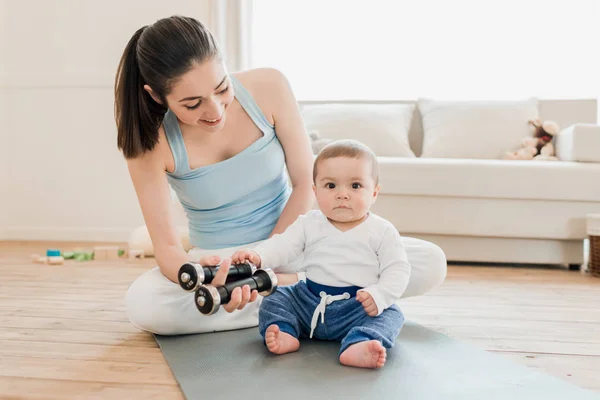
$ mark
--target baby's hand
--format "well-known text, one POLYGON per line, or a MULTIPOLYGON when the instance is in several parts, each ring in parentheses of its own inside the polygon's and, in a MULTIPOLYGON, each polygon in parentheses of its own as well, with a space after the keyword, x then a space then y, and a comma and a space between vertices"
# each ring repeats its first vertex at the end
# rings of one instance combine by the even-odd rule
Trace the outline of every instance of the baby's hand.
POLYGON ((362 306, 369 316, 376 316, 378 311, 377 306, 371 295, 368 292, 364 291, 359 291, 356 296, 357 301, 361 302, 362 306))
POLYGON ((259 255, 255 251, 248 249, 243 249, 237 251, 231 256, 232 264, 239 264, 248 261, 255 265, 259 269, 261 265, 261 259, 259 255))

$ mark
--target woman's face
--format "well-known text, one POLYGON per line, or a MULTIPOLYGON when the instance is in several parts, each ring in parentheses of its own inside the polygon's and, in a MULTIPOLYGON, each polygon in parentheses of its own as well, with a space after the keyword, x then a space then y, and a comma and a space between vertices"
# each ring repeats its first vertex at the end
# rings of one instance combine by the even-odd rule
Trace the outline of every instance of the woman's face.
POLYGON ((233 88, 225 67, 218 59, 211 59, 200 64, 196 64, 174 84, 171 91, 166 97, 169 109, 174 113, 183 124, 200 127, 207 132, 217 132, 224 126, 227 108, 233 101, 234 97, 233 88))

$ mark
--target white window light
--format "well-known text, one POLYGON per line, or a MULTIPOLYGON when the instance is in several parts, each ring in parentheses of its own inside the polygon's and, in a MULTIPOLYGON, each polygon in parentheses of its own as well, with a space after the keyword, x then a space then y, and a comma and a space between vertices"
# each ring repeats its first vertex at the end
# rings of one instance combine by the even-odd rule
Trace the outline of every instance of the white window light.
POLYGON ((288 1, 274 0, 253 0, 251 58, 253 67, 276 67, 287 75, 299 99, 414 99, 418 97, 461 99, 504 99, 520 97, 561 98, 596 98, 600 92, 599 11, 597 0, 563 0, 552 2, 537 0, 508 0, 498 1, 454 0, 385 1, 321 0, 288 1))

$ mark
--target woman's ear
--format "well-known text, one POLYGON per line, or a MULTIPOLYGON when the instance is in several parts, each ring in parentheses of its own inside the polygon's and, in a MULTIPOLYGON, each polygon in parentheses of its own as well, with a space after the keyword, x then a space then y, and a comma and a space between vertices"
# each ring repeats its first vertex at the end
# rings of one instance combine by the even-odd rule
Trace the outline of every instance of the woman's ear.
POLYGON ((152 89, 148 84, 144 85, 144 90, 145 90, 149 93, 153 100, 159 104, 162 104, 162 102, 157 94, 152 89))

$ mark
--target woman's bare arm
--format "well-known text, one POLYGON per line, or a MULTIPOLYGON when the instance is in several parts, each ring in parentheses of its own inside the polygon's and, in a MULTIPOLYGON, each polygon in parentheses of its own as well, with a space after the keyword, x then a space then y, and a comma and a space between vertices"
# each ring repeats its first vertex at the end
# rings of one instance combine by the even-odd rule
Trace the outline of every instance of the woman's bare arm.
MULTIPOLYGON (((270 117, 275 127, 277 136, 284 150, 288 172, 292 186, 292 193, 279 219, 270 236, 283 232, 296 220, 299 215, 304 214, 310 210, 314 203, 314 193, 312 189, 312 174, 313 160, 309 137, 306 132, 303 120, 295 97, 286 77, 279 70, 265 68, 252 71, 254 77, 253 84, 260 83, 256 89, 260 101, 268 118, 270 117)), ((293 284, 298 281, 298 274, 277 274, 280 286, 293 284)))
POLYGON ((292 193, 277 223, 270 236, 282 232, 297 219, 299 215, 304 214, 310 210, 314 203, 314 194, 312 188, 312 179, 313 159, 309 136, 307 134, 297 101, 286 77, 280 72, 274 69, 265 69, 263 73, 269 75, 269 98, 274 100, 271 110, 276 132, 285 154, 287 170, 292 184, 292 193))
MULTIPOLYGON (((151 151, 137 158, 127 161, 129 171, 152 242, 157 263, 162 273, 170 280, 176 283, 178 282, 178 271, 183 264, 191 260, 188 254, 183 247, 180 237, 175 226, 169 186, 166 174, 165 154, 171 153, 163 133, 162 136, 163 140, 151 151)), ((249 285, 232 290, 230 301, 222 307, 228 312, 244 308, 248 302, 254 302, 259 294, 255 291, 251 291, 249 285)), ((192 260, 202 265, 221 265, 211 284, 218 286, 225 283, 230 264, 230 259, 221 260, 217 255, 197 260, 192 260)))
POLYGON ((127 160, 129 171, 137 196, 152 242, 157 263, 164 275, 173 282, 177 282, 177 273, 182 264, 190 260, 182 245, 180 237, 175 226, 169 186, 165 172, 165 164, 160 151, 159 145, 153 150, 137 158, 127 160))

